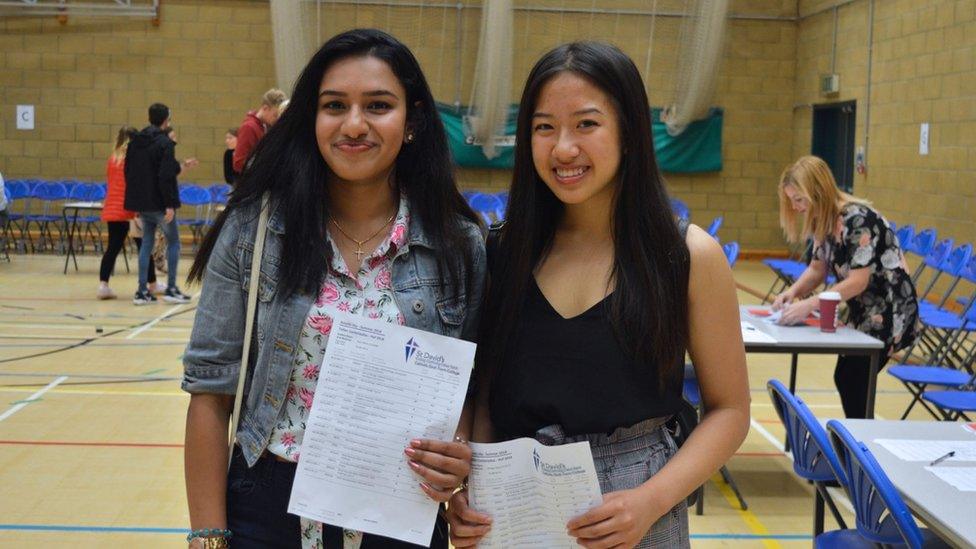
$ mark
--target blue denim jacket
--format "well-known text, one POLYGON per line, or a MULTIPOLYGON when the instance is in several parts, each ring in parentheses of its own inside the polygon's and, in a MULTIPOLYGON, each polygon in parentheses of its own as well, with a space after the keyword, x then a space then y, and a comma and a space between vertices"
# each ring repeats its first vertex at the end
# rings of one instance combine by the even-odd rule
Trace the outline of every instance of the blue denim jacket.
MULTIPOLYGON (((207 266, 190 340, 183 358, 184 372, 182 389, 190 393, 235 394, 241 360, 251 263, 259 209, 256 205, 231 212, 222 228, 207 266)), ((288 297, 277 291, 278 273, 285 235, 283 212, 272 203, 261 264, 256 318, 249 372, 237 435, 237 440, 249 465, 253 465, 264 451, 285 399, 293 356, 297 349, 301 330, 315 296, 297 293, 288 297)), ((409 327, 473 341, 476 335, 486 271, 486 262, 483 233, 476 224, 465 221, 464 226, 473 261, 460 270, 462 287, 456 288, 437 275, 437 251, 429 242, 418 217, 413 216, 408 227, 408 244, 396 252, 393 262, 392 282, 397 304, 409 327), (472 287, 464 287, 467 273, 471 273, 472 287)))

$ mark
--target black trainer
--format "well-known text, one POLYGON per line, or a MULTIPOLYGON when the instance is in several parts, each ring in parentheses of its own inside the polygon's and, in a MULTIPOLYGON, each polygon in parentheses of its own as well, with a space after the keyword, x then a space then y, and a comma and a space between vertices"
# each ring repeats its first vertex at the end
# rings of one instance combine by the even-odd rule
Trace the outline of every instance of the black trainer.
POLYGON ((184 293, 183 294, 178 287, 174 286, 166 289, 163 295, 163 300, 169 303, 182 303, 180 304, 190 303, 192 298, 184 293))
POLYGON ((157 298, 149 291, 148 290, 144 291, 138 291, 134 294, 133 303, 138 306, 141 305, 145 305, 158 302, 157 298))

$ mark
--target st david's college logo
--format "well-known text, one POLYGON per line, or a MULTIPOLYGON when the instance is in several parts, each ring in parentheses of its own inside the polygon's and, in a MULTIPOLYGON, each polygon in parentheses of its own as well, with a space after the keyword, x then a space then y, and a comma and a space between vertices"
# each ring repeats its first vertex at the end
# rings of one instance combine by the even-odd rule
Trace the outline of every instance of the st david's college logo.
POLYGON ((405 346, 405 361, 409 362, 410 358, 419 350, 420 346, 416 342, 414 338, 410 338, 407 342, 405 346))

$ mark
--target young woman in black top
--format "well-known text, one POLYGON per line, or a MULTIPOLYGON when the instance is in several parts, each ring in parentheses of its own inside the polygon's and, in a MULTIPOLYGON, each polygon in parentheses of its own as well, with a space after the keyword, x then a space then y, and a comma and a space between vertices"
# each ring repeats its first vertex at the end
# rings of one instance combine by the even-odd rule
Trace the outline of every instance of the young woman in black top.
MULTIPOLYGON (((506 223, 489 242, 490 282, 479 349, 479 391, 473 439, 491 441, 529 436, 548 444, 590 441, 605 503, 568 523, 567 530, 585 547, 688 547, 686 496, 713 474, 742 443, 749 426, 749 394, 733 277, 718 243, 694 224, 684 232, 674 218, 654 154, 648 100, 637 67, 618 48, 604 43, 582 42, 560 46, 544 56, 531 71, 520 103, 513 179, 506 223), (706 415, 679 452, 663 423, 679 409, 686 350, 690 355, 701 385, 706 415)), ((467 495, 460 491, 452 500, 449 513, 452 543, 457 547, 474 546, 490 528, 490 519, 467 506, 467 495)))

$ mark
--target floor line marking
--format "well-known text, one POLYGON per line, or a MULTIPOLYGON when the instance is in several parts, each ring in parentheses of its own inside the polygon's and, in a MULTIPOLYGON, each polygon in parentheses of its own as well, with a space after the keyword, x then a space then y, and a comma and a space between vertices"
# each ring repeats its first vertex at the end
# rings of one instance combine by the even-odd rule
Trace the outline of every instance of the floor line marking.
POLYGON ((71 446, 94 447, 112 447, 135 448, 183 448, 185 444, 169 443, 138 443, 116 442, 88 442, 80 441, 76 442, 68 441, 43 441, 21 440, 0 440, 0 445, 44 446, 71 446))
POLYGON ((1 422, 8 418, 27 405, 32 401, 39 398, 44 394, 69 378, 67 376, 61 376, 34 393, 24 401, 13 406, 1 415, 0 416, 0 422, 1 422))
POLYGON ((126 339, 133 339, 159 322, 175 314, 184 308, 186 304, 180 304, 164 312, 149 322, 135 329, 133 332, 126 336, 126 339))
POLYGON ((779 451, 791 457, 791 454, 783 452, 783 443, 778 438, 774 436, 765 428, 757 422, 754 418, 750 418, 750 426, 764 438, 768 441, 779 451))
MULTIPOLYGON (((783 442, 778 439, 774 436, 766 429, 759 424, 755 419, 750 418, 751 427, 753 428, 785 456, 792 460, 792 453, 783 451, 783 442)), ((850 501, 842 491, 829 488, 828 489, 835 503, 839 503, 853 514, 855 513, 854 509, 850 501)))
POLYGON ((128 380, 139 381, 147 380, 160 381, 177 381, 182 379, 182 377, 168 376, 147 376, 135 374, 127 375, 113 374, 79 373, 25 372, 4 372, 0 371, 0 376, 5 377, 43 377, 48 378, 58 376, 69 376, 73 378, 92 379, 128 380))
POLYGON ((712 478, 712 482, 718 489, 731 507, 736 510, 737 514, 755 535, 757 539, 762 541, 764 547, 772 549, 781 547, 777 540, 772 539, 768 530, 758 517, 754 513, 748 509, 744 510, 740 508, 738 499, 730 487, 724 481, 717 472, 712 478))
MULTIPOLYGON (((68 525, 24 524, 0 524, 0 530, 13 531, 100 533, 132 533, 175 534, 184 535, 190 531, 183 528, 149 527, 123 527, 68 525)), ((711 540, 771 540, 800 541, 812 539, 809 534, 768 534, 764 535, 750 534, 716 533, 714 534, 690 534, 690 539, 711 540)))
MULTIPOLYGON (((138 397, 151 396, 180 397, 188 397, 189 393, 172 391, 162 392, 138 391, 109 391, 87 390, 57 389, 59 390, 50 391, 54 394, 68 395, 73 394, 86 395, 109 396, 115 395, 122 396, 140 396, 138 397)), ((6 388, 0 387, 0 393, 24 393, 32 391, 32 389, 22 388, 6 388)), ((28 402, 31 399, 23 399, 28 402)))
POLYGON ((71 532, 106 533, 145 533, 168 534, 178 534, 183 535, 189 532, 186 528, 141 527, 120 527, 57 525, 25 524, 0 524, 0 530, 23 531, 71 532))

